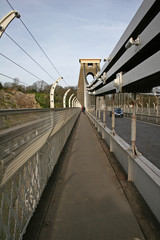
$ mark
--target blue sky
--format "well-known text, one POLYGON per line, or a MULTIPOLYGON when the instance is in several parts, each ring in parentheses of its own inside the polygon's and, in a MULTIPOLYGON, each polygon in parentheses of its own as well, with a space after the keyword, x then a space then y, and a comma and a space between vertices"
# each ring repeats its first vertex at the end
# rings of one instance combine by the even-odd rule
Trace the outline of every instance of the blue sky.
MULTIPOLYGON (((65 80, 59 83, 63 86, 76 86, 78 82, 80 66, 79 61, 80 58, 99 58, 103 59, 109 56, 136 12, 143 1, 141 0, 55 0, 9 0, 14 9, 21 13, 21 18, 53 63, 65 80)), ((46 59, 43 54, 28 33, 22 24, 19 19, 14 19, 5 31, 26 51, 55 79, 60 76, 46 59)), ((4 34, 0 40, 0 52, 16 62, 49 84, 53 84, 53 80, 29 58, 4 34)), ((14 78, 19 78, 19 80, 31 85, 38 80, 1 56, 0 57, 0 72, 14 78)), ((0 19, 2 19, 6 14, 12 10, 5 0, 0 0, 0 19)), ((0 76, 0 82, 12 82, 12 80, 0 76)), ((102 60, 101 67, 104 64, 102 60)))

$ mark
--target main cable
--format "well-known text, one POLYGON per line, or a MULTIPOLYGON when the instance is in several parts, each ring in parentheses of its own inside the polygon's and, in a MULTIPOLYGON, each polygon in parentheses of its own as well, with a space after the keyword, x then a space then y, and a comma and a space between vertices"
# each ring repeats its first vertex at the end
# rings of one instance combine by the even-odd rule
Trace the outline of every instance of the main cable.
MULTIPOLYGON (((0 75, 10 79, 14 80, 16 79, 9 76, 2 73, 0 73, 0 75)), ((30 85, 19 80, 17 81, 20 82, 28 86, 30 86, 30 85)))
MULTIPOLYGON (((24 22, 23 22, 21 18, 20 19, 20 20, 22 24, 26 29, 30 35, 36 43, 43 53, 47 59, 56 71, 60 77, 62 76, 58 70, 50 59, 45 52, 38 42, 33 35, 29 29, 24 22)), ((10 7, 11 7, 14 12, 15 10, 8 0, 6 0, 6 1, 10 7)), ((68 85, 64 79, 63 77, 64 84, 65 83, 68 87, 68 85)))
MULTIPOLYGON (((50 59, 47 55, 43 49, 37 41, 33 35, 25 24, 20 17, 21 24, 22 23, 33 39, 41 50, 45 56, 48 60, 59 75, 61 77, 62 76, 58 70, 50 59)), ((63 80, 67 86, 68 86, 68 85, 64 79, 63 80)))
POLYGON ((29 33, 38 46, 41 50, 45 56, 54 68, 59 75, 60 76, 61 76, 60 72, 59 72, 52 62, 43 49, 33 35, 25 24, 20 17, 20 20, 23 25, 29 33))
POLYGON ((6 56, 4 54, 0 53, 0 55, 8 60, 16 65, 22 69, 36 78, 41 81, 45 81, 43 80, 42 79, 38 77, 34 74, 20 65, 6 56))
POLYGON ((55 81, 55 80, 42 66, 29 54, 13 39, 10 35, 5 32, 4 32, 6 36, 16 44, 22 51, 36 63, 45 73, 55 81))
POLYGON ((10 7, 11 7, 14 12, 15 10, 8 0, 6 0, 6 1, 10 7))

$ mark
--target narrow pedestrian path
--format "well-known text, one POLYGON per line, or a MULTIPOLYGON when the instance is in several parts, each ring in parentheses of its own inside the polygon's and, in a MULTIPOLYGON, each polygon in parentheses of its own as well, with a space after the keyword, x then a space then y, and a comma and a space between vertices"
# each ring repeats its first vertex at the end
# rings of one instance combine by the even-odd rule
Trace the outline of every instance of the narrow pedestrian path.
POLYGON ((106 156, 89 121, 87 116, 85 114, 81 114, 74 129, 66 151, 62 168, 57 182, 56 187, 49 206, 39 235, 38 240, 132 240, 136 238, 144 239, 143 235, 130 206, 106 156))

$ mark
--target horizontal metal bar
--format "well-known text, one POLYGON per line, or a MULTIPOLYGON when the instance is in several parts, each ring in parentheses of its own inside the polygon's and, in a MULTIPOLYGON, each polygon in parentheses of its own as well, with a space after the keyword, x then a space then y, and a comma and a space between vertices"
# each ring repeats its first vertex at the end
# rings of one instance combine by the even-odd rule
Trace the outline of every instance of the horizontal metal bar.
MULTIPOLYGON (((154 46, 157 44, 156 41, 156 35, 158 38, 159 33, 160 15, 160 13, 156 15, 156 16, 151 22, 144 30, 139 37, 140 38, 140 42, 139 46, 133 46, 126 50, 125 52, 118 60, 113 66, 107 73, 107 79, 111 78, 109 77, 115 78, 116 74, 117 73, 122 71, 123 72, 127 72, 129 68, 130 69, 134 67, 139 64, 140 64, 141 61, 144 61, 145 57, 147 58, 149 54, 149 50, 151 55, 153 54, 152 52, 156 51, 158 47, 159 46, 154 46), (153 39, 152 48, 147 47, 148 45, 153 39), (155 40, 155 45, 154 42, 154 38, 155 40), (133 57, 133 61, 132 59, 133 57)), ((102 81, 98 81, 95 85, 88 89, 89 91, 93 91, 96 90, 101 87, 102 81)), ((153 64, 151 66, 155 67, 153 65, 153 64)))
MULTIPOLYGON (((126 50, 124 54, 118 60, 113 66, 107 73, 107 78, 109 78, 113 75, 114 75, 118 72, 123 71, 123 65, 125 64, 138 53, 141 53, 142 49, 155 37, 159 34, 160 18, 160 12, 147 27, 139 36, 140 40, 140 44, 137 46, 133 46, 126 50)), ((140 63, 136 62, 135 61, 135 65, 137 65, 140 63)), ((150 49, 146 48, 145 51, 147 51, 150 49)), ((125 67, 124 70, 125 72, 125 67)), ((143 54, 144 55, 144 51, 143 54)), ((142 57, 144 58, 144 56, 142 57)), ((140 56, 139 57, 140 59, 140 56)), ((141 62, 141 59, 140 60, 141 62)))
MULTIPOLYGON (((156 2, 156 0, 144 0, 137 12, 133 18, 122 36, 118 42, 114 49, 110 55, 111 60, 110 62, 106 62, 102 68, 100 72, 100 75, 104 74, 103 73, 109 65, 112 65, 112 61, 120 50, 122 48, 123 48, 126 42, 132 35, 135 30, 142 21, 145 16, 147 13, 156 2)), ((137 32, 137 37, 140 33, 142 32, 137 32)), ((157 0, 157 4, 158 6, 158 2, 157 0)), ((122 53, 123 55, 123 51, 124 51, 123 49, 122 53)))
POLYGON ((53 111, 53 109, 43 109, 39 108, 37 109, 15 109, 9 110, 11 109, 7 110, 9 109, 0 110, 0 115, 16 114, 29 113, 40 112, 44 112, 53 111))
POLYGON ((34 143, 22 152, 9 164, 5 170, 5 173, 1 181, 0 187, 1 186, 17 171, 18 171, 19 168, 32 156, 42 147, 47 140, 49 135, 51 131, 51 128, 47 133, 34 143))
MULTIPOLYGON (((145 0, 140 7, 130 23, 119 41, 110 56, 109 55, 110 61, 106 62, 100 71, 99 76, 101 76, 105 71, 107 74, 107 81, 110 82, 115 79, 118 72, 127 72, 134 68, 157 51, 158 47, 158 40, 159 30, 160 14, 158 10, 159 8, 159 4, 157 0, 145 0), (140 42, 139 46, 133 46, 126 50, 125 45, 131 37, 135 40, 138 36, 140 38, 140 42)), ((99 88, 103 88, 103 81, 97 81, 97 79, 87 88, 89 92, 98 91, 99 88)))
MULTIPOLYGON (((156 73, 160 72, 160 51, 159 51, 156 53, 148 59, 141 63, 141 64, 137 66, 129 72, 123 75, 123 81, 122 86, 125 86, 133 82, 134 81, 139 81, 139 80, 156 73)), ((160 84, 160 79, 159 82, 160 84)))
MULTIPOLYGON (((149 83, 149 88, 155 87, 155 83, 157 83, 157 86, 160 85, 160 78, 157 80, 152 79, 152 76, 155 76, 155 74, 160 75, 160 51, 158 51, 158 52, 140 64, 130 71, 123 75, 123 77, 122 88, 132 84, 132 90, 130 90, 130 92, 135 91, 133 86, 133 82, 134 83, 138 82, 140 85, 140 79, 141 81, 146 78, 147 78, 146 83, 146 87, 144 84, 144 89, 146 89, 148 81, 149 83)), ((114 83, 112 80, 112 82, 97 90, 94 95, 102 95, 104 94, 112 91, 116 91, 116 88, 114 87, 114 83)))
POLYGON ((89 91, 93 91, 101 86, 103 83, 102 81, 98 81, 97 83, 90 88, 88 88, 89 91))
POLYGON ((29 113, 44 112, 48 112, 61 111, 65 111, 65 109, 63 108, 54 109, 48 108, 43 109, 45 108, 38 108, 36 109, 15 109, 9 110, 11 109, 6 109, 0 110, 0 115, 4 115, 15 114, 29 113))

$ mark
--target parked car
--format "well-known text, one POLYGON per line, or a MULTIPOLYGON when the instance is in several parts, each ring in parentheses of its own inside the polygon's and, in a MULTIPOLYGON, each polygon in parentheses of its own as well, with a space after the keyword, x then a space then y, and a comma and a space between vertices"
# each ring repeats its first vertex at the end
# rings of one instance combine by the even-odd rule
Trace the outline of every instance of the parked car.
MULTIPOLYGON (((114 111, 115 117, 123 117, 123 110, 120 108, 114 108, 114 111)), ((112 115, 112 110, 110 113, 110 118, 112 115)))

